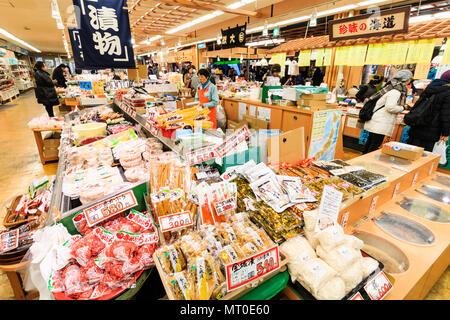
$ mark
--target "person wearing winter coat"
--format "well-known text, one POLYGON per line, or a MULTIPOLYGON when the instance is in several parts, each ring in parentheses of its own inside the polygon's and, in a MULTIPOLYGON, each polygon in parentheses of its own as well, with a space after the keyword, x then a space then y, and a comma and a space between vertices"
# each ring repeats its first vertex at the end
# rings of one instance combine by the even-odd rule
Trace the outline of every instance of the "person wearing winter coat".
POLYGON ((49 117, 54 117, 53 106, 59 105, 59 100, 55 88, 55 83, 58 81, 51 79, 46 66, 42 61, 37 61, 34 67, 35 73, 35 80, 36 84, 35 93, 38 103, 44 105, 49 117))
POLYGON ((65 74, 68 67, 64 64, 60 64, 58 67, 53 70, 52 79, 57 81, 57 85, 58 87, 67 88, 65 74))
POLYGON ((422 98, 429 97, 433 95, 436 95, 431 111, 433 116, 431 123, 425 126, 419 126, 411 127, 409 131, 409 138, 408 143, 417 146, 422 147, 427 151, 432 152, 435 143, 440 140, 447 141, 450 134, 450 70, 448 70, 441 75, 440 79, 433 80, 425 89, 421 94, 419 100, 415 103, 417 104, 421 103, 422 98))
POLYGON ((411 79, 413 75, 410 71, 405 69, 398 72, 394 75, 393 79, 386 84, 382 89, 368 99, 373 100, 378 99, 373 111, 372 119, 364 123, 364 129, 370 133, 368 137, 362 153, 365 154, 377 150, 383 142, 385 136, 392 136, 395 127, 397 115, 403 111, 406 103, 406 98, 407 92, 406 83, 411 79))
POLYGON ((360 87, 359 91, 357 92, 355 96, 357 101, 361 103, 364 103, 366 99, 377 92, 377 85, 383 80, 377 75, 375 75, 369 82, 369 83, 364 85, 360 87))

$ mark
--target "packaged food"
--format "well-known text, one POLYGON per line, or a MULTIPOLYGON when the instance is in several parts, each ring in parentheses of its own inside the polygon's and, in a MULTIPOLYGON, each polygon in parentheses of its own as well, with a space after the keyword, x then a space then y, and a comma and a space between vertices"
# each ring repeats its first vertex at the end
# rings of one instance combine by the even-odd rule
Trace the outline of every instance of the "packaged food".
POLYGON ((190 296, 194 300, 209 300, 211 297, 215 286, 217 281, 216 275, 211 256, 206 256, 204 257, 197 257, 193 259, 190 263, 188 267, 188 271, 190 287, 190 296))
POLYGON ((186 268, 186 263, 185 258, 178 244, 174 244, 162 248, 158 250, 157 256, 162 268, 167 275, 172 273, 179 272, 186 268))
POLYGON ((231 244, 224 247, 216 253, 221 261, 222 261, 223 265, 234 263, 240 260, 245 258, 245 256, 241 249, 236 245, 235 244, 231 244))
POLYGON ((358 284, 362 282, 363 278, 363 271, 362 269, 360 260, 357 260, 357 261, 348 267, 339 274, 340 278, 344 281, 346 294, 348 293, 358 285, 358 284))
POLYGON ((314 230, 317 223, 318 217, 318 212, 317 210, 313 210, 311 211, 304 211, 303 213, 303 217, 305 225, 305 229, 309 231, 313 231, 314 230))
POLYGON ((167 283, 168 283, 171 291, 176 301, 177 300, 191 300, 190 291, 191 284, 189 283, 189 279, 188 275, 186 271, 182 271, 169 275, 167 279, 167 283))
POLYGON ((315 251, 304 236, 299 235, 290 239, 286 241, 280 245, 280 250, 288 259, 290 263, 297 262, 302 265, 313 258, 317 258, 315 251))
POLYGON ((343 229, 339 225, 335 225, 333 226, 328 227, 320 232, 319 232, 318 236, 317 236, 321 246, 327 253, 336 247, 344 243, 345 241, 343 229))
POLYGON ((345 245, 346 245, 355 249, 360 250, 364 246, 364 242, 358 238, 354 236, 345 234, 344 236, 345 240, 345 245))
POLYGON ((378 261, 370 257, 363 257, 361 260, 361 266, 363 274, 363 278, 365 279, 377 269, 379 265, 378 261))
POLYGON ((361 258, 360 254, 358 255, 356 250, 350 247, 344 246, 346 245, 341 245, 328 252, 326 251, 319 245, 316 249, 317 255, 327 263, 331 267, 338 272, 342 272, 356 261, 361 258))
POLYGON ((250 188, 251 187, 255 195, 259 196, 263 200, 274 210, 279 213, 288 208, 290 203, 289 198, 282 190, 276 181, 274 177, 269 176, 265 176, 260 179, 250 184, 250 188))
POLYGON ((302 269, 301 276, 301 282, 304 287, 310 291, 313 295, 318 293, 318 291, 325 283, 329 281, 337 275, 335 271, 322 260, 318 258, 314 258, 306 262, 302 269))
POLYGON ((339 277, 335 277, 333 278, 327 282, 320 288, 315 296, 316 299, 321 300, 340 300, 344 297, 346 293, 345 289, 345 285, 344 281, 340 278, 339 277))

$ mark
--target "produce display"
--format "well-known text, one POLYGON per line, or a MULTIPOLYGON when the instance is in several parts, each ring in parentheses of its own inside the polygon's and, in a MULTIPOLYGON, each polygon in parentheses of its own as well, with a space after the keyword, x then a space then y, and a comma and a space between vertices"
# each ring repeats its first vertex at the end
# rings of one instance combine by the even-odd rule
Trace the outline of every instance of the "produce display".
POLYGON ((64 122, 64 118, 60 117, 55 117, 51 118, 46 115, 45 115, 38 117, 34 118, 28 122, 28 126, 30 129, 41 130, 49 130, 62 129, 64 122))

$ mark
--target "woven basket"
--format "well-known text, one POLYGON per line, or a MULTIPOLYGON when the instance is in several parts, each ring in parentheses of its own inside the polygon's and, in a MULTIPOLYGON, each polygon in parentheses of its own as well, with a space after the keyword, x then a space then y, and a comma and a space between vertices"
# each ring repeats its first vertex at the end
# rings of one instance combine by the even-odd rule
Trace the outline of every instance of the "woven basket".
MULTIPOLYGON (((7 228, 16 227, 34 220, 35 215, 26 219, 13 222, 14 212, 15 209, 19 203, 22 196, 20 195, 18 196, 17 196, 12 200, 10 205, 6 207, 7 212, 5 216, 3 221, 3 225, 7 228)), ((45 224, 46 217, 46 213, 39 210, 38 211, 36 215, 38 215, 39 216, 38 221, 39 221, 39 225, 38 229, 42 228, 45 224)))

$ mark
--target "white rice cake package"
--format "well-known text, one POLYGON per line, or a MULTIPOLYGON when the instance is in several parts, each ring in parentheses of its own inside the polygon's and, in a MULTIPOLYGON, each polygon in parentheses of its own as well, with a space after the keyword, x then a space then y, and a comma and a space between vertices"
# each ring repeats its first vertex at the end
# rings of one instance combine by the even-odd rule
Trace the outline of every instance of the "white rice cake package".
POLYGON ((339 277, 334 277, 320 288, 315 296, 316 299, 321 300, 341 300, 345 295, 345 284, 343 280, 339 277))
POLYGON ((361 250, 364 245, 364 242, 358 238, 354 236, 345 234, 344 236, 345 240, 345 245, 346 245, 355 249, 361 250))
POLYGON ((342 227, 338 225, 336 225, 328 227, 320 232, 317 237, 318 237, 320 244, 325 251, 330 251, 336 247, 339 246, 345 242, 344 233, 342 227))
POLYGON ((309 243, 306 238, 301 235, 298 235, 284 242, 280 247, 280 251, 286 256, 287 256, 290 262, 299 262, 300 264, 304 264, 309 260, 313 258, 317 258, 316 254, 314 250, 309 243))
POLYGON ((313 295, 317 293, 320 287, 337 275, 335 271, 322 260, 318 258, 314 258, 306 262, 301 272, 301 283, 306 284, 306 288, 310 290, 313 295))
POLYGON ((338 275, 341 277, 345 284, 345 287, 346 295, 360 283, 362 282, 363 278, 363 271, 361 265, 361 259, 358 259, 357 261, 342 272, 338 275))
POLYGON ((316 209, 317 210, 305 211, 303 213, 303 217, 305 225, 305 229, 309 231, 313 231, 314 230, 317 223, 318 215, 318 210, 316 209))
POLYGON ((319 232, 315 232, 313 229, 313 231, 305 230, 305 235, 309 243, 313 249, 317 249, 316 248, 319 244, 319 240, 318 238, 319 232))
POLYGON ((361 256, 356 249, 343 245, 339 246, 332 250, 327 252, 319 245, 316 249, 317 255, 327 263, 331 267, 338 272, 342 272, 349 266, 354 264, 357 260, 361 258, 361 256))
POLYGON ((376 260, 370 257, 363 257, 361 260, 361 264, 363 273, 363 277, 364 279, 366 278, 373 272, 378 268, 379 264, 376 260))

